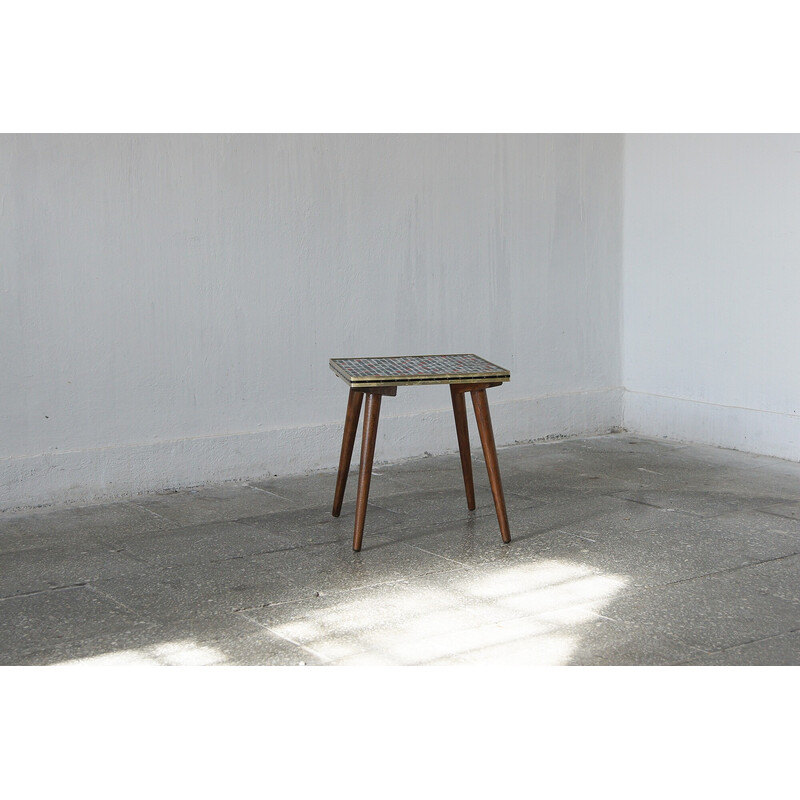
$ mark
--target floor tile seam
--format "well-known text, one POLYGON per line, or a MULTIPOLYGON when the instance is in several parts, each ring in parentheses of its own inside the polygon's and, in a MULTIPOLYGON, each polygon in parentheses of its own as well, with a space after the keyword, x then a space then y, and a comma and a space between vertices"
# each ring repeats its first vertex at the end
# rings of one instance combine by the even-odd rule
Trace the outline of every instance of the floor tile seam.
MULTIPOLYGON (((800 627, 775 633, 765 637, 756 637, 720 648, 709 649, 687 639, 682 634, 669 631, 660 626, 656 620, 650 621, 633 620, 622 618, 615 618, 615 620, 634 626, 653 635, 666 636, 676 640, 691 650, 696 650, 700 655, 704 656, 752 643, 758 641, 784 635, 791 633, 800 632, 800 627)), ((703 628, 704 633, 708 628, 703 628)))
POLYGON ((529 621, 540 621, 546 623, 550 626, 549 634, 562 629, 577 629, 589 622, 604 620, 616 625, 625 626, 630 624, 605 616, 591 609, 584 609, 584 613, 588 615, 587 619, 576 622, 559 622, 546 619, 547 616, 575 608, 579 608, 585 604, 578 603, 554 606, 548 610, 535 613, 527 613, 486 621, 481 627, 492 625, 501 626, 506 623, 515 623, 529 621))
POLYGON ((45 554, 57 550, 74 550, 78 551, 87 544, 97 546, 99 550, 107 550, 110 546, 105 542, 99 539, 100 534, 94 533, 85 533, 80 541, 64 543, 60 542, 34 543, 29 546, 15 547, 12 549, 2 549, 0 546, 0 558, 7 556, 21 556, 22 554, 35 553, 45 554))
MULTIPOLYGON (((656 533, 663 531, 667 537, 671 537, 676 531, 667 529, 657 525, 641 528, 634 528, 629 530, 613 532, 610 536, 626 536, 639 534, 656 533)), ((766 528, 749 529, 751 532, 760 533, 770 532, 789 539, 794 539, 795 534, 778 531, 764 527, 766 528)), ((597 542, 608 541, 610 537, 608 534, 601 534, 597 542)), ((733 532, 726 530, 724 532, 736 537, 740 536, 735 531, 733 532)), ((560 532, 570 535, 578 535, 563 529, 560 532)), ((698 535, 705 535, 709 532, 697 531, 698 535)), ((710 519, 712 518, 706 517, 702 519, 710 519)), ((800 540, 797 545, 800 547, 800 540)))
POLYGON ((81 581, 73 584, 69 584, 24 592, 10 595, 4 595, 0 596, 0 603, 6 600, 10 600, 61 591, 79 588, 83 588, 89 585, 89 581, 81 581))
POLYGON ((370 583, 354 585, 346 589, 336 589, 320 592, 320 596, 330 597, 336 593, 345 594, 351 592, 361 591, 381 587, 390 586, 414 579, 427 577, 433 575, 445 574, 456 571, 462 568, 459 563, 452 569, 434 570, 418 573, 409 573, 400 578, 395 578, 383 581, 377 581, 370 583))
POLYGON ((331 659, 316 651, 312 648, 293 639, 275 630, 269 626, 243 613, 243 618, 257 625, 262 629, 267 631, 277 638, 287 642, 297 647, 302 651, 310 654, 321 661, 325 664, 329 663, 331 659))
MULTIPOLYGON (((158 582, 165 578, 169 577, 169 573, 192 567, 201 566, 206 563, 212 562, 194 562, 187 564, 176 564, 172 565, 164 564, 152 564, 142 561, 142 566, 148 567, 146 578, 158 582)), ((99 576, 86 580, 87 583, 95 584, 102 582, 116 581, 141 577, 135 574, 122 574, 120 575, 99 576)))
MULTIPOLYGON (((472 521, 485 519, 495 512, 495 508, 491 509, 479 514, 475 513, 477 509, 470 511, 468 508, 466 516, 454 517, 447 519, 439 519, 429 522, 415 521, 412 519, 403 519, 388 528, 384 528, 383 531, 393 528, 403 527, 407 530, 414 530, 423 529, 427 530, 436 529, 452 525, 459 522, 468 523, 472 521)), ((370 502, 369 506, 373 507, 377 507, 386 512, 405 516, 405 512, 394 511, 383 507, 374 506, 370 502)), ((367 526, 369 523, 369 517, 367 517, 367 526)))
POLYGON ((240 523, 244 520, 267 518, 283 514, 286 515, 317 510, 327 509, 329 505, 316 502, 307 504, 303 501, 300 501, 288 499, 290 506, 271 509, 267 509, 260 513, 255 514, 251 513, 233 518, 218 521, 221 522, 240 523))
POLYGON ((289 600, 285 601, 282 601, 278 603, 270 603, 268 602, 252 606, 235 607, 230 609, 230 613, 237 614, 242 614, 243 618, 253 621, 250 617, 247 616, 247 612, 259 611, 279 605, 291 604, 293 602, 302 602, 297 600, 289 600))
POLYGON ((179 532, 184 532, 188 529, 204 529, 216 526, 239 524, 240 520, 253 519, 259 519, 281 513, 295 513, 300 510, 305 509, 284 508, 273 511, 266 511, 262 514, 255 515, 239 516, 234 518, 226 517, 201 521, 195 521, 182 523, 176 522, 170 528, 156 529, 145 531, 141 531, 141 533, 164 533, 164 539, 179 532))
POLYGON ((269 495, 286 501, 293 504, 296 502, 291 498, 255 485, 252 483, 246 483, 245 485, 249 488, 259 492, 265 493, 269 495))
MULTIPOLYGON (((399 484, 403 489, 407 488, 409 491, 400 492, 396 492, 396 494, 407 494, 416 491, 420 491, 419 487, 413 483, 386 473, 380 473, 376 476, 373 471, 373 476, 378 477, 386 477, 399 484)), ((357 478, 357 473, 352 477, 357 478)))
MULTIPOLYGON (((791 629, 793 630, 783 631, 763 637, 756 637, 737 642, 722 648, 711 649, 707 649, 696 644, 692 644, 686 641, 680 636, 676 634, 672 634, 672 636, 679 639, 688 646, 698 650, 701 656, 717 656, 722 655, 727 652, 772 639, 778 638, 800 632, 800 629, 791 629)), ((681 662, 684 663, 692 663, 690 662, 681 662)))
MULTIPOLYGON (((259 528, 258 521, 271 517, 274 514, 269 512, 264 514, 255 516, 252 515, 240 517, 226 521, 232 524, 248 528, 259 528)), ((300 512, 310 510, 308 509, 299 508, 297 509, 284 509, 273 513, 276 515, 280 513, 290 513, 294 515, 300 512)))
POLYGON ((87 588, 91 591, 122 608, 133 615, 137 618, 147 621, 147 617, 143 616, 142 613, 130 607, 126 604, 109 594, 99 589, 92 583, 87 583, 87 588))
POLYGON ((581 539, 582 541, 586 541, 594 543, 598 543, 599 539, 593 539, 587 536, 582 536, 581 534, 564 531, 559 532, 565 535, 575 538, 581 539))
MULTIPOLYGON (((399 585, 415 579, 426 577, 430 575, 448 574, 459 571, 460 567, 455 569, 432 571, 419 574, 413 574, 386 581, 382 581, 366 584, 361 584, 344 589, 331 589, 315 593, 312 597, 329 598, 345 598, 347 595, 369 589, 399 585)), ((271 602, 252 607, 244 607, 235 609, 236 613, 282 606, 288 606, 308 601, 312 598, 309 595, 286 600, 271 602)))
MULTIPOLYGON (((502 616, 494 621, 495 622, 550 614, 571 609, 583 608, 593 605, 592 601, 588 601, 584 599, 565 599, 553 603, 547 610, 533 613, 506 608, 502 616)), ((469 613, 485 614, 487 608, 491 609, 498 605, 495 599, 469 596, 450 590, 448 595, 453 597, 453 603, 459 607, 463 607, 466 603, 476 610, 469 613)), ((411 576, 402 580, 407 581, 432 575, 450 575, 460 572, 472 574, 482 574, 486 564, 478 564, 476 565, 465 565, 461 568, 415 576, 411 576)), ((626 624, 635 624, 620 620, 589 608, 585 610, 600 618, 604 618, 614 622, 620 622, 626 624)), ((565 585, 570 582, 566 580, 553 585, 565 585)), ((602 575, 604 572, 597 570, 592 576, 602 575)))
MULTIPOLYGON (((13 599, 47 593, 53 591, 85 587, 99 582, 112 581, 134 577, 134 575, 126 574, 118 575, 89 575, 76 583, 56 586, 48 586, 43 588, 20 592, 13 594, 0 596, 0 601, 13 599)), ((157 571, 162 571, 168 568, 160 567, 156 567, 157 571)))
MULTIPOLYGON (((572 537, 590 541, 600 544, 607 542, 615 536, 622 537, 627 537, 633 534, 645 534, 657 532, 660 528, 656 527, 649 527, 633 529, 610 534, 603 532, 596 534, 599 538, 593 539, 561 528, 555 529, 547 529, 547 533, 553 532, 572 537)), ((591 531, 583 531, 583 533, 588 533, 591 531)))
MULTIPOLYGON (((460 628, 458 630, 470 630, 509 621, 517 618, 515 617, 489 618, 481 611, 481 607, 477 605, 467 608, 462 604, 453 600, 444 602, 438 601, 435 608, 436 613, 441 612, 450 614, 454 612, 465 615, 470 619, 470 625, 460 628)), ((390 628, 404 625, 410 621, 426 616, 430 611, 421 614, 411 611, 404 615, 399 611, 385 626, 390 628)), ((301 615, 288 618, 286 622, 306 621, 313 616, 313 610, 300 609, 301 615)), ((341 632, 335 630, 330 633, 335 636, 341 632)), ((291 605, 291 603, 283 603, 279 605, 291 605)), ((348 631, 346 635, 352 635, 348 631)), ((442 635, 442 633, 430 635, 442 635)), ((333 598, 337 600, 341 598, 333 598)))
MULTIPOLYGON (((464 658, 476 665, 483 663, 471 661, 475 656, 471 654, 501 646, 507 646, 554 635, 562 628, 572 627, 568 625, 559 626, 547 623, 550 627, 546 630, 534 633, 524 632, 498 642, 492 642, 475 647, 464 648, 455 651, 449 650, 447 655, 464 658)), ((503 624, 509 622, 517 622, 521 620, 530 619, 536 622, 548 622, 544 620, 538 620, 533 616, 496 621, 490 621, 474 626, 470 626, 458 629, 457 633, 465 634, 488 629, 503 629, 503 624)), ((410 639, 408 643, 412 645, 427 641, 433 641, 448 634, 444 632, 439 634, 434 634, 410 639)), ((418 664, 422 662, 414 662, 418 664)))
POLYGON ((796 606, 800 611, 800 597, 794 596, 787 597, 782 594, 779 594, 772 590, 768 589, 764 589, 762 593, 767 595, 773 599, 788 603, 792 606, 796 606))
MULTIPOLYGON (((797 517, 795 517, 771 511, 766 510, 761 508, 753 508, 749 510, 751 510, 755 513, 757 513, 772 517, 776 517, 780 519, 787 519, 796 522, 800 523, 800 519, 797 517)), ((800 533, 800 526, 798 529, 798 533, 800 533)))
POLYGON ((238 613, 269 608, 276 608, 282 606, 289 606, 310 601, 317 598, 335 598, 366 589, 388 586, 404 583, 409 579, 404 577, 398 579, 370 584, 356 586, 345 589, 336 589, 321 591, 317 591, 312 595, 305 595, 283 600, 265 603, 250 607, 243 607, 235 609, 235 613, 238 613))
POLYGON ((711 651, 689 641, 679 634, 670 632, 661 627, 655 622, 645 622, 629 620, 623 620, 627 624, 633 626, 652 637, 669 637, 688 649, 690 653, 695 652, 697 657, 709 655, 711 651))
MULTIPOLYGON (((536 537, 541 535, 554 533, 568 536, 574 538, 578 538, 591 541, 595 543, 601 543, 609 540, 610 536, 606 533, 600 533, 597 539, 591 539, 585 536, 581 536, 564 529, 566 526, 551 526, 528 536, 526 538, 536 537)), ((657 526, 644 528, 621 532, 617 535, 629 536, 631 534, 650 533, 660 530, 657 526)), ((586 520, 582 520, 572 521, 567 524, 571 525, 595 518, 587 516, 586 520)), ((510 545, 514 542, 513 536, 510 545)), ((587 531, 582 532, 587 533, 587 531)))
MULTIPOLYGON (((589 607, 593 603, 582 601, 568 602, 556 602, 546 610, 533 613, 524 611, 516 612, 512 609, 507 609, 507 613, 493 620, 493 624, 498 624, 510 622, 516 622, 521 620, 542 618, 542 620, 554 626, 554 630, 562 628, 578 628, 587 622, 603 620, 621 626, 634 627, 635 623, 613 617, 589 607), (577 622, 568 622, 562 623, 550 622, 544 618, 551 615, 579 609, 591 618, 577 622)), ((480 607, 484 607, 491 604, 483 603, 480 607)))
MULTIPOLYGON (((438 554, 412 543, 408 542, 407 546, 425 553, 428 555, 443 559, 461 568, 469 566, 463 562, 462 562, 452 558, 438 554)), ((437 574, 438 571, 434 571, 429 573, 425 573, 426 575, 431 574, 437 574)))
POLYGON ((696 519, 711 520, 729 514, 734 515, 738 512, 734 509, 709 513, 703 513, 689 509, 675 507, 671 506, 660 506, 655 504, 624 497, 619 497, 627 502, 651 508, 658 511, 671 514, 688 516, 696 519))
MULTIPOLYGON (((798 556, 800 552, 796 552, 760 561, 749 561, 740 565, 715 571, 673 580, 629 586, 621 590, 617 597, 627 596, 631 594, 642 592, 655 592, 662 589, 687 583, 697 580, 714 578, 728 575, 737 571, 798 556)), ((776 595, 780 599, 785 599, 780 597, 776 595)))
MULTIPOLYGON (((717 520, 722 517, 736 517, 748 512, 764 516, 764 521, 760 523, 760 527, 756 528, 757 531, 774 530, 771 526, 777 524, 769 520, 773 517, 777 519, 787 520, 798 523, 798 529, 796 533, 800 535, 800 520, 782 515, 765 512, 757 508, 746 507, 742 508, 727 510, 715 515, 710 515, 706 518, 717 520)), ((774 531, 788 535, 795 535, 795 533, 782 531, 774 531)))
MULTIPOLYGON (((43 658, 58 656, 60 657, 47 663, 30 665, 31 666, 58 666, 61 662, 75 660, 73 656, 67 654, 66 658, 63 651, 77 645, 92 645, 118 635, 131 632, 131 628, 126 628, 122 631, 98 633, 87 638, 82 637, 63 639, 57 644, 47 644, 43 646, 35 646, 31 649, 15 651, 13 655, 21 657, 36 657, 43 658)), ((144 620, 140 623, 155 631, 159 631, 159 623, 144 620)), ((143 645, 135 647, 125 647, 124 650, 139 649, 150 645, 143 645)))
MULTIPOLYGON (((141 566, 152 568, 154 565, 138 554, 127 547, 121 549, 108 547, 108 552, 111 553, 123 554, 141 566)), ((93 580, 102 579, 102 576, 94 576, 87 580, 93 580)))
POLYGON ((133 560, 143 565, 149 565, 144 560, 127 546, 119 547, 111 543, 100 538, 94 541, 102 547, 106 554, 108 553, 123 554, 133 560))
MULTIPOLYGON (((444 631, 413 636, 403 640, 400 645, 413 647, 425 642, 434 642, 453 633, 460 634, 469 634, 476 631, 501 628, 502 623, 511 620, 491 621, 481 621, 476 618, 477 624, 460 627, 453 631, 444 631)), ((551 630, 531 635, 526 633, 514 636, 511 640, 507 639, 500 643, 494 642, 476 649, 484 649, 498 645, 508 645, 511 641, 518 642, 543 635, 550 635, 554 632, 551 630)), ((362 651, 338 658, 337 660, 357 655, 368 655, 373 653, 378 656, 386 656, 385 645, 379 645, 362 651)), ((459 658, 468 658, 468 653, 474 652, 476 648, 470 648, 456 651, 448 650, 447 656, 459 658)), ((417 660, 403 662, 403 666, 424 666, 426 662, 417 660)), ((440 655, 433 658, 443 657, 440 655)))
POLYGON ((624 500, 627 502, 659 510, 663 510, 663 507, 642 501, 621 496, 626 492, 618 493, 604 493, 600 492, 601 496, 603 496, 619 500, 624 500))
POLYGON ((443 666, 452 667, 465 667, 486 666, 467 661, 466 657, 458 654, 452 654, 438 655, 428 659, 420 660, 408 660, 390 656, 384 650, 373 648, 365 651, 335 658, 324 666, 343 668, 355 667, 360 666, 343 663, 352 658, 360 658, 373 656, 378 659, 378 663, 360 665, 367 667, 377 667, 426 668, 430 668, 443 666), (444 659, 448 662, 444 665, 436 663, 444 659))
POLYGON ((766 564, 770 564, 787 559, 795 558, 800 555, 800 551, 761 560, 748 560, 747 563, 717 571, 670 582, 662 585, 666 586, 679 584, 702 578, 713 578, 719 576, 729 575, 738 571, 766 564))
POLYGON ((346 655, 331 657, 317 651, 311 646, 301 644, 281 634, 277 633, 274 629, 264 626, 268 630, 274 635, 292 643, 312 654, 322 662, 321 666, 333 666, 336 661, 357 656, 361 656, 374 653, 382 656, 382 650, 378 647, 370 646, 370 642, 365 642, 362 637, 357 634, 347 634, 346 639, 348 646, 354 646, 354 649, 346 655))
MULTIPOLYGON (((769 635, 770 636, 759 637, 712 651, 703 651, 704 654, 717 656, 722 655, 728 652, 737 650, 753 644, 757 644, 773 640, 782 638, 800 633, 800 626, 798 628, 769 635)), ((800 664, 800 656, 798 658, 800 664)))
MULTIPOLYGON (((531 501, 538 504, 544 505, 548 505, 552 502, 558 502, 554 501, 543 500, 539 497, 531 495, 535 493, 528 494, 515 490, 508 490, 504 489, 503 495, 519 498, 521 500, 531 501)), ((534 506, 526 506, 523 508, 530 508, 534 506)))
MULTIPOLYGON (((380 507, 380 503, 387 500, 391 500, 395 498, 403 498, 409 495, 415 495, 419 494, 430 495, 440 495, 444 493, 457 492, 460 496, 464 490, 464 486, 455 486, 438 489, 421 489, 417 487, 414 491, 404 492, 396 492, 393 494, 383 494, 373 500, 368 500, 368 506, 376 506, 380 507)), ((514 489, 503 489, 503 495, 519 498, 521 500, 530 500, 534 502, 546 504, 551 501, 542 500, 538 497, 534 497, 530 494, 521 492, 514 489)), ((488 485, 477 487, 484 499, 488 501, 491 496, 491 487, 488 485)), ((466 505, 466 495, 463 495, 464 502, 466 505)), ((384 507, 386 511, 392 510, 384 507)), ((485 505, 490 504, 486 501, 485 505)), ((478 509, 470 509, 474 511, 478 509)), ((404 513, 397 511, 396 513, 404 513)))
POLYGON ((124 624, 109 630, 104 630, 87 634, 84 632, 78 631, 73 634, 57 640, 53 636, 48 636, 45 641, 35 642, 20 649, 15 649, 13 655, 45 655, 54 653, 80 645, 93 645, 108 639, 133 633, 140 629, 157 630, 158 622, 137 617, 133 620, 123 620, 124 624))
POLYGON ((643 622, 616 617, 610 617, 600 613, 601 618, 607 619, 613 622, 624 626, 644 636, 658 636, 663 639, 672 640, 684 647, 701 655, 705 655, 707 651, 685 640, 678 635, 661 629, 656 625, 652 623, 643 622))
MULTIPOLYGON (((289 553, 301 550, 330 547, 341 543, 336 540, 322 542, 314 542, 276 550, 259 551, 254 553, 249 553, 208 560, 171 564, 147 564, 166 577, 170 572, 183 570, 191 568, 197 568, 207 565, 225 564, 231 562, 258 558, 265 556, 289 553)), ((269 565, 261 565, 259 571, 284 575, 284 573, 280 567, 269 565)), ((383 543, 387 545, 402 543, 391 540, 383 543)), ((114 580, 116 576, 111 576, 101 580, 114 580)), ((349 544, 349 538, 340 544, 349 544)))
POLYGON ((216 558, 169 565, 160 564, 156 562, 145 560, 145 557, 136 557, 142 564, 156 569, 165 570, 201 566, 207 564, 217 564, 274 554, 291 552, 313 547, 320 547, 325 545, 333 544, 336 542, 321 542, 319 543, 308 543, 296 546, 255 552, 221 558, 216 558))
MULTIPOLYGON (((451 517, 447 519, 439 519, 434 523, 430 523, 437 525, 482 518, 489 515, 495 511, 493 507, 490 509, 482 510, 477 509, 466 509, 466 516, 451 517)), ((409 516, 407 512, 398 509, 394 509, 380 503, 387 498, 376 498, 376 502, 368 502, 368 513, 370 508, 376 508, 388 513, 396 514, 405 518, 397 521, 396 525, 400 525, 409 521, 409 516)), ((367 516, 367 527, 369 524, 369 516, 367 516)), ((432 493, 437 490, 431 490, 432 493)))
POLYGON ((288 514, 320 507, 318 503, 307 507, 298 505, 295 501, 287 500, 292 505, 271 509, 262 509, 255 513, 250 513, 233 517, 228 515, 218 518, 188 521, 166 520, 171 524, 167 527, 150 529, 143 531, 152 533, 159 532, 169 533, 188 528, 200 528, 209 526, 234 523, 243 519, 267 517, 283 513, 288 514))
MULTIPOLYGON (((611 577, 607 571, 590 566, 590 571, 576 578, 567 578, 550 582, 545 585, 534 587, 533 591, 545 590, 573 584, 578 580, 590 579, 600 577, 611 577)), ((475 564, 462 564, 460 569, 449 570, 441 573, 436 572, 431 574, 451 574, 457 572, 463 572, 481 577, 486 577, 486 568, 494 566, 494 562, 484 562, 475 564)), ((483 605, 496 603, 492 598, 469 598, 463 594, 458 596, 466 599, 472 599, 477 603, 483 605)), ((554 610, 562 610, 563 608, 590 604, 592 602, 584 600, 558 607, 554 610)), ((520 593, 525 594, 531 591, 530 587, 519 591, 504 595, 504 597, 512 596, 520 593)), ((615 599, 625 590, 621 589, 615 596, 615 599)))
POLYGON ((163 522, 167 524, 168 529, 177 523, 167 518, 150 508, 144 503, 138 503, 130 501, 124 505, 127 505, 143 509, 145 511, 163 522))
POLYGON ((42 546, 30 547, 19 550, 0 552, 0 559, 9 556, 31 558, 53 556, 90 556, 107 555, 111 553, 118 553, 127 552, 125 548, 121 548, 100 539, 97 534, 87 534, 85 539, 79 542, 63 544, 53 544, 42 546))
POLYGON ((138 611, 134 609, 130 610, 136 617, 125 631, 134 631, 136 626, 145 626, 159 631, 189 628, 192 624, 201 623, 213 623, 225 618, 233 613, 229 606, 213 610, 197 609, 182 609, 175 612, 164 611, 164 606, 158 606, 151 610, 138 611))
MULTIPOLYGON (((273 513, 267 513, 262 515, 240 517, 226 522, 232 524, 240 525, 247 528, 259 528, 258 521, 271 517, 273 513)), ((288 509, 283 509, 274 513, 276 515, 280 513, 289 513, 294 514, 319 509, 319 506, 311 506, 306 508, 288 509)), ((368 508, 377 508, 382 511, 398 516, 402 516, 402 512, 399 512, 379 506, 369 501, 368 508)), ((373 531, 382 532, 388 529, 402 524, 403 520, 399 520, 389 525, 379 528, 372 528, 373 531)), ((339 519, 343 517, 335 518, 330 514, 331 519, 339 519)), ((345 515, 344 519, 349 518, 345 515)))

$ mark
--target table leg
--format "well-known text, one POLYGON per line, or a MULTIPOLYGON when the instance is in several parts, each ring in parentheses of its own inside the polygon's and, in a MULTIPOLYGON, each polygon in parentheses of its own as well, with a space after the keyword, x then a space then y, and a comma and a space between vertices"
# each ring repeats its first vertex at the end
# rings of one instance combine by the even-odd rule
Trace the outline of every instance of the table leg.
POLYGON ((485 389, 471 390, 472 398, 490 483, 503 542, 507 543, 511 540, 508 521, 493 432, 487 397, 485 389))
POLYGON ((334 518, 340 515, 357 430, 363 398, 363 393, 350 389, 349 394, 340 458, 332 512, 334 518))
POLYGON ((469 441, 469 435, 464 391, 451 384, 450 388, 460 456, 468 509, 473 511, 476 507, 469 441))
POLYGON ((353 551, 360 551, 362 542, 367 505, 378 425, 382 394, 378 393, 367 392, 366 404, 362 436, 362 443, 357 496, 353 547, 353 551))

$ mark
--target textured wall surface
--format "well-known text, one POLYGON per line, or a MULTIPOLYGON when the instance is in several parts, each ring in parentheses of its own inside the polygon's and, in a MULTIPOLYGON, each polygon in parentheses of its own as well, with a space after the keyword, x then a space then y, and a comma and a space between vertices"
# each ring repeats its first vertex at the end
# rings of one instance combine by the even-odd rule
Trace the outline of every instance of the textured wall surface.
POLYGON ((800 362, 796 353, 800 337, 800 134, 631 135, 625 136, 624 287, 624 352, 625 426, 637 432, 707 443, 800 460, 800 362))
MULTIPOLYGON (((474 352, 511 369, 512 381, 490 393, 498 442, 603 431, 621 423, 620 296, 623 138, 615 135, 4 135, 0 137, 0 333, 2 344, 2 400, 0 404, 0 507, 114 496, 172 486, 336 466, 347 388, 328 368, 329 356, 474 352)), ((389 460, 457 448, 446 387, 406 389, 384 404, 376 458, 389 460)))

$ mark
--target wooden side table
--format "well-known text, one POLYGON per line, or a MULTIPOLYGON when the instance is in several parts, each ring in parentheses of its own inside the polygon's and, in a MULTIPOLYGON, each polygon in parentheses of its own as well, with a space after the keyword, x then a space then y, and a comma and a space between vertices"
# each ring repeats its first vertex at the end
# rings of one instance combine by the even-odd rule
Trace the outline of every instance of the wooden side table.
POLYGON ((464 393, 471 394, 503 543, 510 543, 510 534, 486 390, 500 385, 510 379, 509 371, 473 354, 413 356, 368 358, 330 358, 330 368, 350 386, 332 514, 336 517, 340 515, 364 394, 367 398, 364 420, 357 494, 353 550, 361 549, 382 396, 396 396, 398 386, 448 384, 450 389, 468 510, 475 510, 475 499, 464 393))

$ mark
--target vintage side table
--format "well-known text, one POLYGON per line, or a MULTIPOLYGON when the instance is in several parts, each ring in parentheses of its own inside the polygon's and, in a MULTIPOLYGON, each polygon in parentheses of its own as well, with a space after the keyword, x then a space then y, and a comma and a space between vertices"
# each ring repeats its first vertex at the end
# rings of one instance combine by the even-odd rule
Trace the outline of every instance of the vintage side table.
POLYGON ((473 354, 330 359, 330 368, 350 386, 332 514, 336 517, 340 515, 364 394, 367 398, 362 435, 362 444, 357 493, 353 550, 361 549, 382 396, 396 396, 398 386, 449 384, 468 509, 475 510, 475 500, 464 393, 470 392, 472 400, 503 542, 510 542, 510 533, 486 391, 511 379, 509 371, 473 354))

